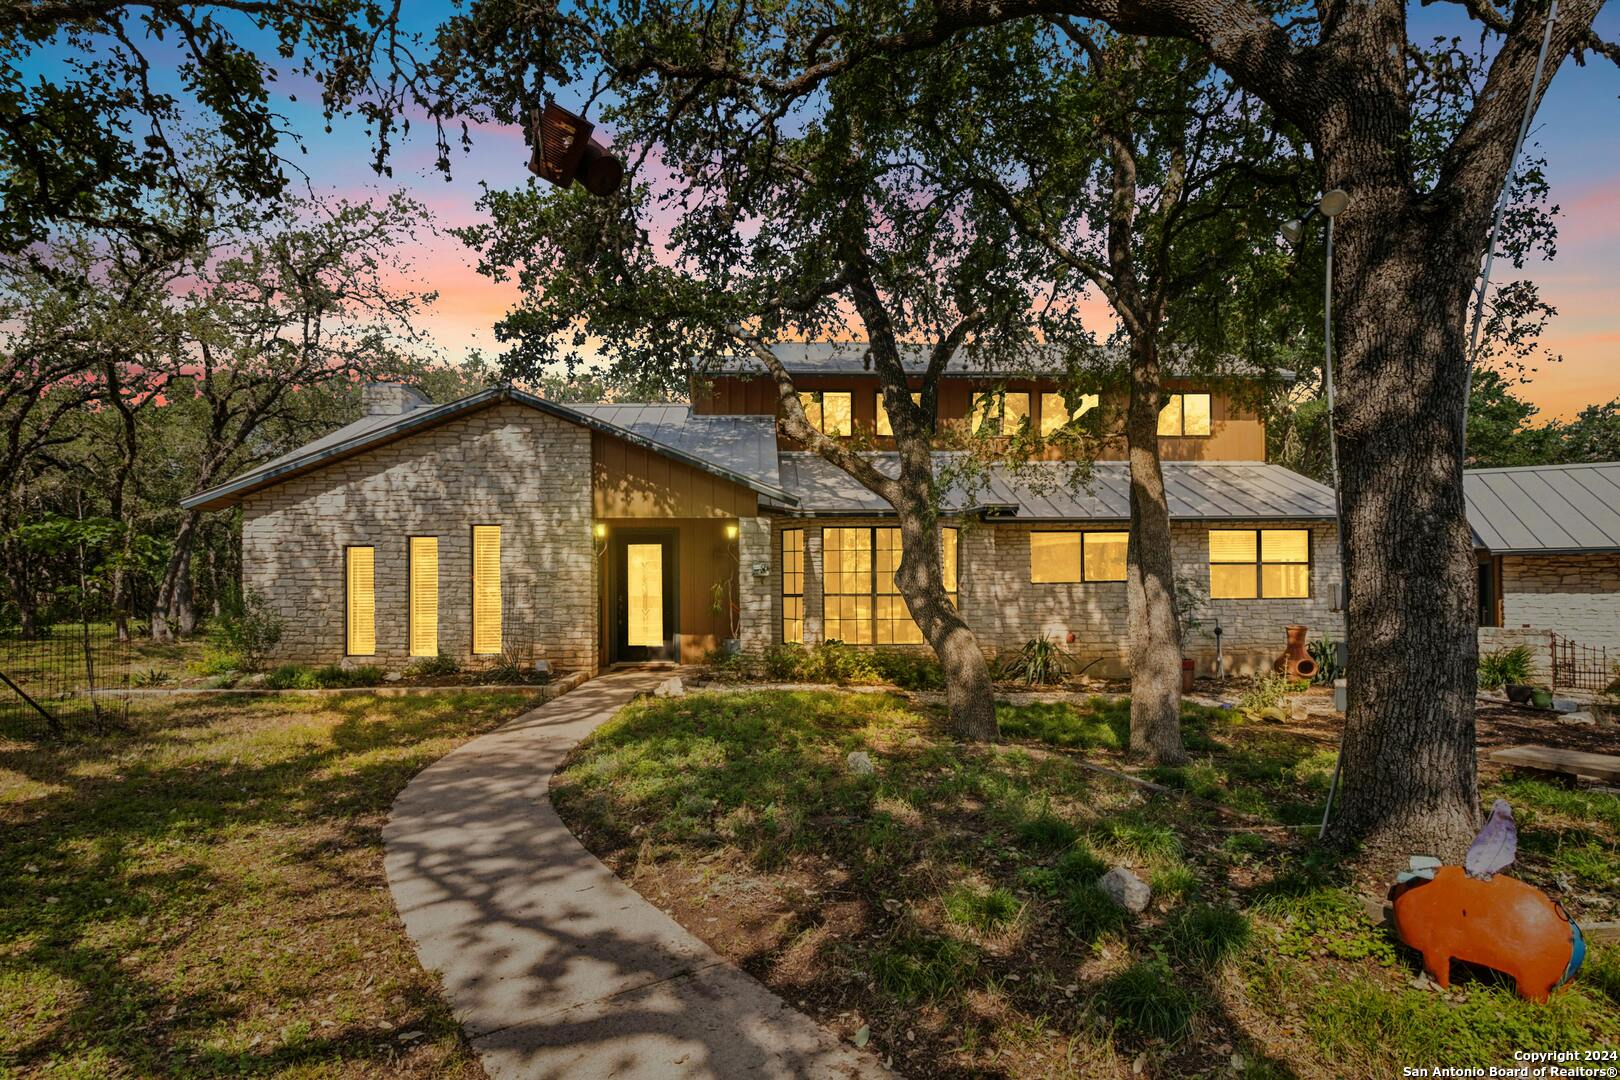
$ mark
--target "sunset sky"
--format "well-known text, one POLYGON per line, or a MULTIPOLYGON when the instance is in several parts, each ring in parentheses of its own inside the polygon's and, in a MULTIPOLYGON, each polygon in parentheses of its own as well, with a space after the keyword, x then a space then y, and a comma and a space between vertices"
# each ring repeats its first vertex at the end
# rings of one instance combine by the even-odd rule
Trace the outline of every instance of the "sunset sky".
MULTIPOLYGON (((1620 202, 1620 68, 1598 57, 1582 68, 1567 60, 1558 72, 1533 128, 1532 140, 1548 160, 1554 200, 1561 208, 1557 260, 1526 267, 1559 313, 1545 342, 1564 362, 1540 367, 1522 393, 1543 411, 1538 419, 1571 417, 1584 406, 1620 396, 1620 202)), ((480 184, 509 188, 527 181, 527 150, 518 131, 487 127, 475 131, 470 153, 456 152, 452 178, 448 182, 434 168, 431 135, 420 129, 396 151, 393 180, 378 177, 369 169, 370 144, 359 122, 338 122, 329 135, 311 95, 302 94, 299 101, 280 103, 294 129, 302 133, 306 154, 289 148, 289 157, 307 172, 309 186, 319 195, 364 198, 402 188, 433 209, 441 229, 476 221, 480 184)), ((428 237, 414 256, 416 285, 437 290, 441 296, 423 324, 447 355, 457 359, 469 348, 498 351, 491 328, 515 296, 512 286, 493 283, 475 273, 471 256, 452 236, 428 237)), ((1413 38, 1467 32, 1456 7, 1440 4, 1411 8, 1413 38)), ((1620 4, 1612 4, 1600 16, 1598 31, 1611 40, 1620 37, 1620 4)), ((409 6, 416 29, 430 30, 441 4, 423 3, 409 6)), ((1496 281, 1514 273, 1511 267, 1498 263, 1496 281)))

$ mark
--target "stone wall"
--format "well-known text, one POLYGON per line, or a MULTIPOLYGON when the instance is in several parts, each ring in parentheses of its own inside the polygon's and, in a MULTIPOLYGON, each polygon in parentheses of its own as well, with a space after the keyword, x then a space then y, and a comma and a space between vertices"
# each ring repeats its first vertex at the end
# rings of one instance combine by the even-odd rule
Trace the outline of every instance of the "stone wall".
POLYGON ((408 536, 431 535, 439 537, 439 651, 467 663, 484 661, 471 655, 471 525, 496 523, 502 527, 503 634, 508 644, 532 644, 534 651, 562 669, 595 670, 597 571, 592 539, 592 456, 589 430, 521 405, 506 402, 295 478, 243 499, 243 583, 266 596, 287 622, 277 659, 329 663, 343 658, 345 646, 345 546, 368 545, 375 547, 376 655, 364 660, 395 667, 407 661, 408 536))
MULTIPOLYGON (((959 534, 959 607, 988 654, 1019 648, 1032 637, 1053 637, 1086 661, 1102 656, 1093 673, 1123 673, 1127 625, 1124 583, 1031 584, 1029 558, 1031 524, 964 523, 959 534)), ((1175 523, 1173 537, 1177 573, 1200 598, 1202 608, 1187 641, 1186 654, 1199 661, 1201 670, 1213 670, 1215 652, 1214 625, 1221 624, 1227 672, 1238 673, 1267 670, 1283 650, 1286 624, 1308 625, 1312 636, 1342 637, 1342 614, 1333 609, 1339 583, 1338 554, 1332 523, 1311 526, 1311 597, 1302 599, 1208 600, 1207 526, 1199 523, 1175 523)), ((783 518, 774 520, 770 575, 749 581, 755 592, 770 590, 755 601, 756 610, 769 613, 768 641, 780 641, 781 534, 784 529, 805 529, 805 639, 810 643, 822 641, 822 529, 839 526, 885 524, 869 518, 799 520, 783 518)), ((1277 527, 1267 522, 1222 522, 1221 527, 1277 527)))
POLYGON ((1620 552, 1546 555, 1507 555, 1502 557, 1503 628, 1533 628, 1551 631, 1584 645, 1620 651, 1620 552))

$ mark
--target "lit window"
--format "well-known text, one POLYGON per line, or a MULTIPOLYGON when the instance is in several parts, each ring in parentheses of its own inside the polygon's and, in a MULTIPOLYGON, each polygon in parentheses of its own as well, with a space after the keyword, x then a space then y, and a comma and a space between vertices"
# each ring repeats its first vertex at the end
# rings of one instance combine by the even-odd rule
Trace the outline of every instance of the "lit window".
POLYGON ((1031 396, 1028 392, 973 392, 970 409, 972 431, 977 432, 986 420, 995 420, 999 415, 999 432, 1003 435, 1017 434, 1029 421, 1031 396))
POLYGON ((783 612, 782 641, 787 642, 802 642, 804 638, 804 529, 789 529, 782 532, 782 578, 783 612))
POLYGON ((1100 400, 1099 395, 1094 393, 1080 395, 1080 407, 1071 414, 1065 396, 1060 393, 1041 393, 1040 404, 1040 432, 1043 437, 1048 437, 1066 425, 1098 407, 1100 400))
POLYGON ((409 615, 409 655, 418 657, 438 655, 438 599, 439 589, 437 537, 414 536, 409 538, 409 586, 408 593, 409 615))
POLYGON ((1160 413, 1158 424, 1158 436, 1207 436, 1211 434, 1211 394, 1172 394, 1160 413))
MULTIPOLYGON (((893 434, 891 423, 884 402, 884 394, 881 390, 876 393, 875 412, 876 435, 889 436, 893 434)), ((921 405, 922 394, 918 392, 910 395, 914 404, 921 405)))
MULTIPOLYGON (((925 640, 894 580, 904 551, 899 528, 827 528, 823 533, 826 585, 824 592, 824 637, 852 644, 925 644, 925 640)), ((954 606, 957 601, 957 529, 941 529, 941 571, 947 597, 954 606)))
POLYGON ((1083 578, 1088 582, 1126 581, 1128 532, 1083 532, 1083 578))
POLYGON ((501 528, 497 525, 473 525, 472 530, 472 653, 481 655, 498 654, 502 648, 501 539, 501 528))
POLYGON ((1211 599, 1305 598, 1310 595, 1309 530, 1210 530, 1209 535, 1210 592, 1211 599))
POLYGON ((833 436, 848 436, 852 434, 852 393, 848 391, 814 391, 799 393, 800 401, 810 425, 825 434, 833 436))
POLYGON ((1030 581, 1037 584, 1052 583, 1076 583, 1081 581, 1081 551, 1080 534, 1075 532, 1037 531, 1030 533, 1030 581))
POLYGON ((369 656, 375 654, 375 606, 374 575, 375 555, 374 548, 369 546, 346 547, 346 655, 369 656))

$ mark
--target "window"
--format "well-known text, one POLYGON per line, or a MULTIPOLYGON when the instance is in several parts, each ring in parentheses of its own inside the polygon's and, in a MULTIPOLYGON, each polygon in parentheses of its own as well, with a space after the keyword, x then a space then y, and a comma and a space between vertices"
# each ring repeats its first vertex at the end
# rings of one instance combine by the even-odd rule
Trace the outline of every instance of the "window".
POLYGON ((1160 412, 1158 426, 1158 436, 1209 436, 1211 432, 1211 394, 1173 394, 1160 412))
POLYGON ((848 436, 852 434, 852 393, 848 391, 817 391, 813 392, 800 392, 799 398, 811 426, 825 434, 835 436, 848 436))
POLYGON ((1052 531, 1037 531, 1030 534, 1030 581, 1035 584, 1124 581, 1126 576, 1126 555, 1128 547, 1128 533, 1118 531, 1098 532, 1052 531))
POLYGON ((1071 414, 1064 394, 1047 392, 1040 395, 1040 434, 1044 437, 1048 437, 1072 421, 1077 419, 1099 406, 1100 396, 1094 393, 1080 395, 1080 407, 1071 414))
MULTIPOLYGON (((904 551, 899 528, 860 528, 826 528, 823 533, 826 585, 824 599, 825 637, 853 644, 923 644, 925 639, 913 620, 894 579, 904 551)), ((941 572, 947 595, 953 605, 957 602, 958 530, 941 529, 941 572)))
POLYGON ((782 582, 783 610, 782 638, 783 642, 803 642, 804 635, 804 529, 788 529, 782 531, 782 582))
POLYGON ((345 654, 356 656, 375 655, 375 606, 374 577, 375 549, 369 546, 346 547, 346 635, 345 654))
MULTIPOLYGON (((891 423, 884 402, 884 392, 880 390, 876 393, 875 416, 876 435, 889 436, 893 434, 891 423)), ((910 395, 914 404, 921 405, 922 394, 918 392, 910 395)))
POLYGON ((1210 592, 1211 599, 1302 598, 1310 596, 1310 539, 1308 530, 1279 529, 1275 530, 1210 530, 1209 535, 1210 592))
POLYGON ((1011 435, 1016 433, 1029 421, 1031 396, 1028 392, 973 392, 970 409, 972 431, 977 432, 986 419, 993 419, 999 415, 1000 435, 1011 435))
POLYGON ((408 540, 409 568, 409 582, 408 597, 409 654, 414 657, 430 657, 438 655, 438 537, 414 536, 408 540))
POLYGON ((502 647, 502 604, 500 559, 501 555, 501 528, 497 525, 473 525, 472 531, 472 653, 480 655, 499 654, 502 647))

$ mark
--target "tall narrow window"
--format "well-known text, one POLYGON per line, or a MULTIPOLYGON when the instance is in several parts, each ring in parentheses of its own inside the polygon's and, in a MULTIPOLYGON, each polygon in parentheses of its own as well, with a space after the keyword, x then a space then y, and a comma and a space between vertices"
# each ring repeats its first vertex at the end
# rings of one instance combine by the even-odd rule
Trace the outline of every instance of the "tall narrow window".
MULTIPOLYGON (((891 422, 884 403, 884 392, 880 390, 876 392, 875 411, 875 418, 876 434, 883 436, 889 436, 893 434, 891 422)), ((921 405, 922 394, 918 392, 910 395, 914 404, 921 405)))
POLYGON ((1211 394, 1172 394, 1160 413, 1157 433, 1161 436, 1207 436, 1211 434, 1211 394))
POLYGON ((813 391, 799 393, 800 402, 812 427, 830 436, 850 436, 853 431, 852 408, 853 394, 849 391, 813 391))
POLYGON ((429 657, 438 655, 438 537, 414 536, 409 538, 409 654, 416 657, 429 657))
POLYGON ((1047 437, 1099 406, 1100 396, 1094 393, 1080 395, 1080 403, 1078 408, 1071 412, 1064 394, 1047 392, 1040 395, 1040 432, 1043 437, 1047 437))
POLYGON ((1212 599, 1303 598, 1310 596, 1309 530, 1210 530, 1209 535, 1210 593, 1212 599))
POLYGON ((880 528, 875 530, 875 639, 878 644, 922 644, 924 640, 895 581, 895 574, 898 569, 903 553, 901 530, 897 528, 880 528))
POLYGON ((375 637, 374 548, 369 546, 354 546, 346 548, 346 655, 369 656, 375 654, 375 637))
POLYGON ((804 635, 804 529, 787 529, 782 531, 782 609, 783 613, 782 638, 783 642, 803 642, 804 635))
POLYGON ((501 541, 501 527, 497 525, 473 525, 472 531, 472 653, 482 655, 499 654, 502 646, 501 541))
POLYGON ((872 529, 864 528, 828 528, 823 531, 823 553, 825 568, 824 611, 824 633, 827 640, 841 640, 851 644, 871 644, 873 639, 872 612, 873 559, 872 529))
POLYGON ((942 575, 945 590, 951 599, 953 606, 958 604, 958 550, 959 530, 955 528, 943 528, 941 534, 942 575))

